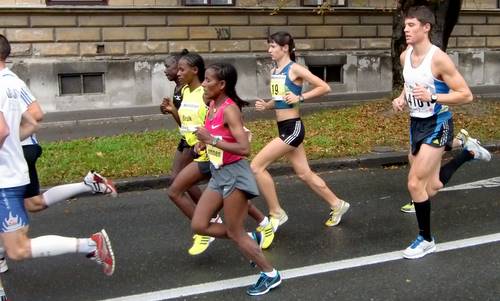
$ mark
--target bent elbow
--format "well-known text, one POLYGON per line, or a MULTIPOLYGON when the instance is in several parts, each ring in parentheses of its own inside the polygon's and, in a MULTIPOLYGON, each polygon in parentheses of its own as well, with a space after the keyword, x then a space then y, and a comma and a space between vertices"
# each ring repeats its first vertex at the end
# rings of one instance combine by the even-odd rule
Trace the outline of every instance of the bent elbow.
POLYGON ((40 123, 36 122, 35 121, 32 125, 33 129, 33 132, 37 132, 40 128, 40 123))
POLYGON ((325 93, 323 94, 327 94, 331 92, 331 87, 327 84, 325 88, 325 93))
POLYGON ((249 156, 251 151, 250 148, 251 147, 246 147, 242 149, 240 155, 243 156, 247 157, 249 156))
POLYGON ((9 129, 5 129, 5 130, 0 131, 0 141, 4 141, 10 134, 10 133, 9 129))
POLYGON ((34 118, 37 122, 41 122, 43 120, 44 114, 43 112, 40 112, 38 113, 33 116, 34 118))
POLYGON ((466 99, 466 103, 470 103, 472 102, 474 97, 473 98, 473 94, 469 91, 469 94, 468 92, 465 98, 466 99))

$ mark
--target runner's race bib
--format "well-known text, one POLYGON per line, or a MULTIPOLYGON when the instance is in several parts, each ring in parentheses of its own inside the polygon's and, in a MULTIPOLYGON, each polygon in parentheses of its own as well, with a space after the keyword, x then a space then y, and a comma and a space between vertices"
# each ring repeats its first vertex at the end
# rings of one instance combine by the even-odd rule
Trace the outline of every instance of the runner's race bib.
POLYGON ((284 100, 284 96, 286 92, 286 87, 285 83, 286 79, 286 75, 284 74, 274 74, 272 75, 271 76, 271 81, 270 85, 271 89, 271 95, 273 100, 278 101, 282 101, 284 100))
POLYGON ((198 115, 199 109, 199 104, 182 103, 179 109, 179 116, 181 120, 181 124, 180 131, 183 134, 196 132, 197 128, 202 126, 200 119, 198 115))
MULTIPOLYGON (((216 169, 219 169, 223 164, 223 157, 224 151, 212 145, 208 144, 207 143, 207 148, 206 148, 209 159, 209 161, 213 164, 216 169)), ((216 136, 214 137, 223 138, 220 136, 216 136)))
POLYGON ((410 116, 420 118, 425 118, 430 117, 434 115, 434 109, 435 103, 433 104, 429 102, 425 102, 418 99, 413 95, 413 89, 415 86, 405 83, 405 99, 407 102, 410 112, 410 116))

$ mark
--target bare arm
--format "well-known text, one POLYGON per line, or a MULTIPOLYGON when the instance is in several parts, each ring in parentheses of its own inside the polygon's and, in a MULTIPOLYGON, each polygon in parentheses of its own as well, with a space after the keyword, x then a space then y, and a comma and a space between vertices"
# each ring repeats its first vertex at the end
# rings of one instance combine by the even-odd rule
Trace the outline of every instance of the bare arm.
POLYGON ((441 51, 439 51, 433 59, 433 64, 435 67, 436 73, 442 77, 443 81, 447 84, 450 89, 450 92, 446 94, 438 94, 437 100, 439 103, 451 105, 463 104, 471 102, 473 100, 473 96, 465 80, 456 68, 453 62, 447 54, 441 51))
POLYGON ((35 100, 29 105, 27 110, 30 114, 37 122, 41 122, 43 120, 44 114, 42 110, 40 105, 39 105, 38 101, 35 100))
MULTIPOLYGON (((443 80, 450 89, 449 93, 437 94, 437 102, 448 105, 456 105, 468 103, 473 100, 473 96, 467 84, 462 76, 458 71, 448 55, 440 50, 438 50, 432 58, 432 72, 436 78, 443 80)), ((426 87, 417 85, 417 87, 413 89, 414 96, 419 99, 427 102, 431 101, 431 94, 426 87)))
POLYGON ((274 109, 275 105, 275 101, 272 99, 268 101, 261 99, 257 99, 255 103, 255 107, 257 111, 262 111, 267 110, 274 109))
POLYGON ((168 98, 164 98, 162 104, 160 105, 160 109, 163 114, 171 114, 178 126, 181 126, 181 122, 179 117, 177 109, 174 105, 172 99, 168 98))
POLYGON ((9 135, 10 134, 10 130, 6 122, 4 117, 3 112, 0 111, 0 148, 2 147, 6 139, 9 135))
MULTIPOLYGON (((330 92, 331 90, 330 86, 320 78, 313 74, 305 67, 299 64, 293 64, 291 70, 291 79, 294 80, 300 78, 303 82, 307 82, 314 87, 310 90, 301 94, 304 100, 310 99, 324 95, 330 92)), ((296 95, 288 91, 285 97, 285 101, 290 104, 299 102, 300 95, 296 95)))
MULTIPOLYGON (((393 99, 392 103, 394 111, 398 112, 399 111, 403 111, 405 104, 406 104, 405 99, 405 89, 403 86, 403 88, 400 95, 397 98, 393 99)), ((402 52, 400 56, 400 62, 403 67, 406 54, 406 50, 402 52)))
POLYGON ((29 112, 28 110, 23 113, 20 128, 20 139, 21 141, 27 138, 37 131, 39 129, 39 125, 38 123, 29 112))

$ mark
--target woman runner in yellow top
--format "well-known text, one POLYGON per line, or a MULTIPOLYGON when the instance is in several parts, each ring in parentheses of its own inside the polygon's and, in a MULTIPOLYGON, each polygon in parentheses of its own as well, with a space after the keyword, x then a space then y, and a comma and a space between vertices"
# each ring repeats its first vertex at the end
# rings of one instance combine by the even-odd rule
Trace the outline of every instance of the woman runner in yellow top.
MULTIPOLYGON (((191 199, 186 195, 186 191, 197 184, 202 180, 210 178, 210 163, 205 151, 198 153, 194 150, 194 146, 198 141, 195 132, 198 127, 203 127, 207 112, 207 107, 204 100, 204 90, 200 83, 204 80, 205 68, 203 59, 198 53, 190 53, 186 50, 184 50, 181 57, 178 62, 178 76, 181 83, 185 85, 182 91, 182 103, 177 111, 173 106, 166 108, 181 122, 180 131, 193 154, 196 158, 179 172, 171 184, 168 190, 168 195, 175 204, 184 214, 187 218, 192 219, 195 208, 199 198, 191 199)), ((272 226, 267 217, 262 214, 257 208, 249 203, 249 213, 259 224, 258 230, 263 233, 263 248, 269 247, 274 237, 272 226)), ((193 245, 188 251, 189 254, 196 255, 203 253, 214 239, 213 237, 195 234, 193 237, 193 245)), ((212 222, 222 222, 219 216, 214 216, 212 222)))

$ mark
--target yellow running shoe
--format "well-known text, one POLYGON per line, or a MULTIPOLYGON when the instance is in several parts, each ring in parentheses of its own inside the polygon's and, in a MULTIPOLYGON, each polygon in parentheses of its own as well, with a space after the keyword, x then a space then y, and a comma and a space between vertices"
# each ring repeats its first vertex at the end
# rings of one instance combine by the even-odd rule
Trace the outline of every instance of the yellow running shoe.
POLYGON ((401 209, 400 210, 405 213, 415 213, 415 209, 413 201, 410 201, 410 202, 401 207, 401 209))
POLYGON ((350 204, 342 200, 341 201, 341 205, 338 207, 334 208, 330 210, 330 215, 326 222, 325 221, 325 225, 330 227, 338 225, 340 222, 343 214, 345 214, 348 210, 350 206, 350 204))
POLYGON ((274 237, 273 223, 269 222, 268 223, 265 227, 259 226, 256 230, 262 234, 262 238, 263 240, 262 245, 262 249, 267 249, 272 244, 274 237))
POLYGON ((204 252, 209 246, 211 242, 215 240, 215 238, 214 237, 206 236, 195 234, 193 237, 193 244, 191 248, 188 251, 189 254, 195 256, 193 255, 198 255, 204 252))
POLYGON ((276 232, 278 228, 278 227, 284 224, 288 219, 288 217, 285 211, 283 210, 282 209, 280 215, 270 215, 269 218, 271 225, 272 223, 273 231, 276 232))

